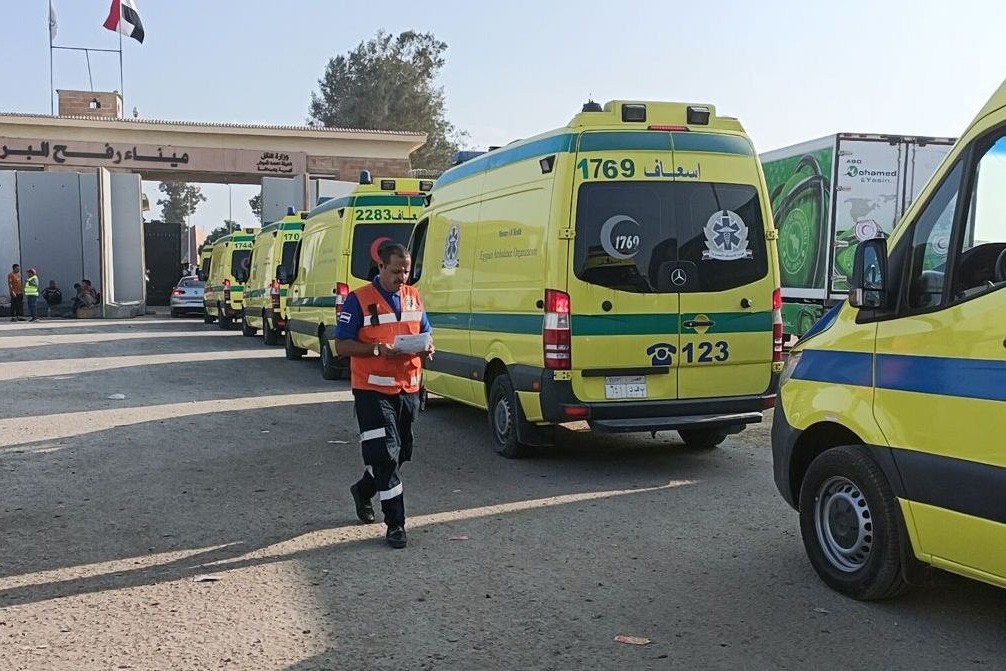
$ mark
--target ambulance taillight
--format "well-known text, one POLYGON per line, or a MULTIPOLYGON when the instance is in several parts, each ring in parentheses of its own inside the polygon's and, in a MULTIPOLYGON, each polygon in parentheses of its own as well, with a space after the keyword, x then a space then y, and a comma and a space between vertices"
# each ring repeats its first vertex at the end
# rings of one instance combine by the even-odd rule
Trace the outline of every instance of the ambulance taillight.
POLYGON ((336 318, 340 315, 346 300, 348 297, 350 292, 349 287, 346 283, 339 282, 335 290, 336 298, 336 318))
POLYGON ((223 299, 225 303, 229 303, 231 300, 231 281, 228 279, 224 279, 223 284, 223 299))
POLYGON ((776 288, 773 293, 772 304, 773 332, 773 363, 781 363, 783 360, 783 353, 784 327, 782 315, 782 293, 780 288, 776 288))
POLYGON ((555 290, 545 290, 545 309, 543 335, 544 360, 546 369, 561 370, 571 370, 571 302, 570 297, 567 293, 555 290))
POLYGON ((270 298, 273 311, 279 311, 280 307, 281 287, 278 279, 274 279, 270 285, 270 298))

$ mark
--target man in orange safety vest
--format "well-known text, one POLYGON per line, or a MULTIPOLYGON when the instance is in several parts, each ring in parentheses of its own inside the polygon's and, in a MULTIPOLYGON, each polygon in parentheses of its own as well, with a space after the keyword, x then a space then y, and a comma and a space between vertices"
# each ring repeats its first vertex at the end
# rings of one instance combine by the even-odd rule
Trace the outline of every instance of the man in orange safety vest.
POLYGON ((404 548, 406 544, 404 496, 399 470, 401 464, 411 459, 413 447, 412 424, 418 413, 423 359, 432 357, 434 350, 430 325, 418 290, 407 284, 412 269, 409 251, 402 244, 388 243, 379 248, 379 275, 370 283, 349 294, 339 316, 336 332, 337 355, 350 357, 351 380, 365 468, 363 477, 350 488, 360 522, 373 523, 376 517, 370 500, 378 494, 387 527, 386 540, 393 548, 404 548))

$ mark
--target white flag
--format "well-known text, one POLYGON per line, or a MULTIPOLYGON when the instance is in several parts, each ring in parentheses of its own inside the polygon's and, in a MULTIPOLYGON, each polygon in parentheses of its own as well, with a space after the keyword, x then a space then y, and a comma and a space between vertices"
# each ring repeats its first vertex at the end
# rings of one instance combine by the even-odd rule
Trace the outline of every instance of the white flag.
POLYGON ((49 0, 49 27, 50 43, 54 43, 57 33, 57 17, 54 4, 54 0, 49 0))

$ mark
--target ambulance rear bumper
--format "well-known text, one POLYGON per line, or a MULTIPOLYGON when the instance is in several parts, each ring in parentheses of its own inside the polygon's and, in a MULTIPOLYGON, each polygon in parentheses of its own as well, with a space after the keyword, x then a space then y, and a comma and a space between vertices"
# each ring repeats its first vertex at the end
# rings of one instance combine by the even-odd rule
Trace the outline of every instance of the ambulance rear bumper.
POLYGON ((585 419, 593 430, 601 432, 638 432, 709 428, 727 428, 739 431, 748 424, 761 422, 765 411, 775 406, 778 375, 774 373, 767 389, 759 395, 654 401, 650 400, 599 402, 585 402, 575 397, 571 381, 555 379, 555 371, 527 368, 521 371, 519 366, 512 372, 516 389, 526 391, 539 391, 542 419, 551 423, 563 423, 585 419))

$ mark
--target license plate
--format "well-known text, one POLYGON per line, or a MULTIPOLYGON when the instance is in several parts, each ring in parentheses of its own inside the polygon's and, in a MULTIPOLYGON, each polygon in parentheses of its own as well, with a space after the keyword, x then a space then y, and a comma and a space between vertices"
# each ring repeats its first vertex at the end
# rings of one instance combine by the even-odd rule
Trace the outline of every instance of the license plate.
POLYGON ((607 399, 643 398, 647 398, 647 385, 645 376, 614 376, 605 378, 605 395, 607 399))

